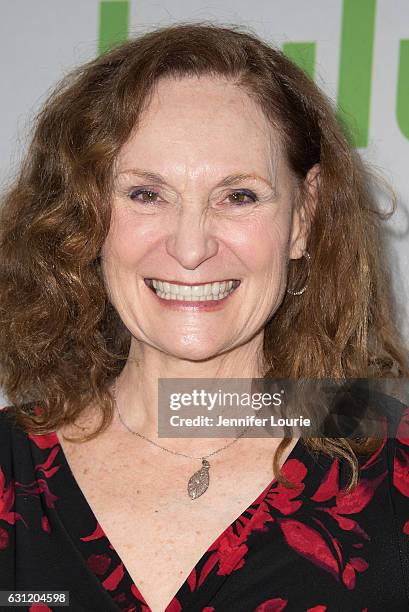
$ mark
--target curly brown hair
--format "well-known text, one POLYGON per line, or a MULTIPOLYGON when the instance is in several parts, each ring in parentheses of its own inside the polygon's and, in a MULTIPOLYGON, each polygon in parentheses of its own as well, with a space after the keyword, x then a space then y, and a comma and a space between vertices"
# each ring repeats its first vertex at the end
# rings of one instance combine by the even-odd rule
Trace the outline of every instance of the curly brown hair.
MULTIPOLYGON (((280 52, 242 28, 198 23, 164 27, 126 42, 70 73, 59 83, 36 118, 32 140, 18 176, 5 195, 0 215, 0 382, 15 411, 17 423, 28 432, 42 433, 73 422, 92 401, 100 407, 102 419, 98 428, 83 440, 90 440, 106 429, 112 420, 114 405, 109 388, 124 366, 130 349, 130 333, 107 298, 100 267, 99 253, 109 230, 114 167, 119 151, 130 136, 160 77, 215 75, 232 79, 256 100, 281 137, 288 165, 302 186, 308 170, 320 163, 319 197, 306 248, 312 257, 308 290, 296 297, 287 294, 265 329, 263 349, 269 368, 264 377, 291 378, 401 377, 409 375, 407 353, 395 323, 396 313, 384 251, 381 223, 385 218, 370 190, 367 171, 338 124, 331 104, 308 76, 280 52), (39 403, 43 409, 41 415, 31 409, 39 403)), ((344 457, 352 469, 351 486, 357 483, 357 453, 374 449, 371 438, 355 444, 349 439, 308 438, 304 442, 311 450, 344 457)), ((301 259, 290 264, 289 283, 293 287, 303 284, 301 259)), ((279 470, 279 458, 290 441, 285 437, 274 457, 273 468, 279 480, 285 481, 279 470)))

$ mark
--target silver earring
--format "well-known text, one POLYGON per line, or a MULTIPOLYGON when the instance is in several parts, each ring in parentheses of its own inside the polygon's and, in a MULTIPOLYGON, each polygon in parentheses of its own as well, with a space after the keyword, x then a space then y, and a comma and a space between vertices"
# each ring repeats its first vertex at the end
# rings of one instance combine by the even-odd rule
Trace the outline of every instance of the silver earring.
POLYGON ((308 282, 310 274, 310 264, 311 258, 308 252, 304 250, 303 257, 305 257, 306 258, 308 266, 307 277, 305 284, 303 288, 297 291, 295 291, 287 289, 287 293, 288 293, 295 296, 296 295, 300 295, 304 293, 308 286, 308 282))

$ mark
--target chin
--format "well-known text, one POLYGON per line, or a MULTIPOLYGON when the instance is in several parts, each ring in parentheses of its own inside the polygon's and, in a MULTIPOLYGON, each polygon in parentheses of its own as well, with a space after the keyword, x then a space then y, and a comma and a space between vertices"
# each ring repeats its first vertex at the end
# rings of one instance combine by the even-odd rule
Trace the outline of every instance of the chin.
POLYGON ((173 345, 173 346, 164 347, 165 352, 179 359, 194 361, 200 361, 210 359, 221 353, 220 352, 220 347, 206 345, 202 342, 194 342, 187 345, 183 343, 177 346, 173 345))

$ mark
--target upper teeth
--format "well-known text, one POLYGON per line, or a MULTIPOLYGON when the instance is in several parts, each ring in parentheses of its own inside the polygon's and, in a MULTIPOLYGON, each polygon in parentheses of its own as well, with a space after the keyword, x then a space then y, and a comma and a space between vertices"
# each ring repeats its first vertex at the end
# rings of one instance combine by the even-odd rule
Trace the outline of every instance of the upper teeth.
POLYGON ((196 297, 198 298, 203 297, 207 298, 216 297, 231 290, 233 285, 233 280, 218 282, 220 281, 199 285, 182 285, 169 283, 169 282, 152 279, 151 282, 156 291, 166 294, 171 294, 177 296, 192 297, 196 297))

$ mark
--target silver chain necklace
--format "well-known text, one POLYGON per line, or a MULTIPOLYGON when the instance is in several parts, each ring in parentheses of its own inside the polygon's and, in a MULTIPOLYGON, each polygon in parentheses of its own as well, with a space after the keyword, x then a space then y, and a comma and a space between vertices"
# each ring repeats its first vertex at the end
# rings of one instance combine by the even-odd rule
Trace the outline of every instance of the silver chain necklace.
POLYGON ((209 474, 210 464, 206 459, 211 456, 216 454, 227 448, 239 440, 250 427, 251 426, 246 427, 236 439, 221 448, 201 457, 196 457, 175 451, 162 446, 146 437, 144 435, 129 428, 123 420, 119 408, 116 395, 116 381, 114 382, 112 394, 119 418, 124 427, 131 433, 138 436, 157 447, 165 451, 175 455, 179 455, 187 458, 203 460, 201 468, 192 475, 189 480, 187 486, 188 494, 192 500, 196 499, 204 493, 208 489, 210 481, 209 474))

